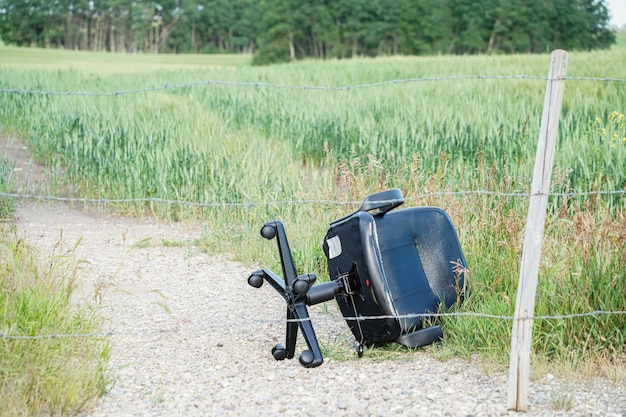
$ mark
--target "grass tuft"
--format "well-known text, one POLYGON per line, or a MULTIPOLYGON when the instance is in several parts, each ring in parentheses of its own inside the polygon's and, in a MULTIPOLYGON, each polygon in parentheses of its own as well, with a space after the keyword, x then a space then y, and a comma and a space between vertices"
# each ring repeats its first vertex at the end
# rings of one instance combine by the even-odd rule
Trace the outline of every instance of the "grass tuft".
MULTIPOLYGON (((108 372, 109 344, 106 337, 55 337, 51 338, 0 338, 0 415, 6 416, 37 415, 63 415, 80 411, 91 401, 102 395, 111 381, 108 372)), ((71 296, 77 276, 77 262, 71 252, 54 254, 45 264, 25 239, 18 237, 14 227, 5 224, 0 230, 0 332, 4 335, 14 337, 31 337, 43 335, 92 334, 98 333, 99 318, 96 309, 89 307, 78 307, 72 303, 71 296)))

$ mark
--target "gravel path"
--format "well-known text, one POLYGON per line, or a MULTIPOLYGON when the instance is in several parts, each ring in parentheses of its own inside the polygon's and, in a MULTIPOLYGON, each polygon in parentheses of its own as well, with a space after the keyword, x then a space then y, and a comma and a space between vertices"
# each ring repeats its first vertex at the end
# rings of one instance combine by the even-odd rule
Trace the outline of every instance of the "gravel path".
MULTIPOLYGON (((271 347, 284 338, 284 302, 268 284, 256 290, 245 283, 251 269, 227 260, 222 256, 203 253, 193 243, 202 234, 202 225, 168 224, 86 214, 64 204, 42 205, 28 203, 19 209, 19 229, 32 242, 48 254, 60 238, 70 247, 82 238, 77 250, 78 257, 88 262, 83 269, 81 295, 92 300, 97 287, 103 297, 103 315, 108 319, 104 329, 112 332, 112 368, 117 383, 84 416, 211 416, 215 415, 252 416, 324 416, 498 416, 502 415, 539 416, 626 416, 626 389, 601 380, 578 383, 563 381, 549 375, 531 383, 530 410, 525 414, 505 411, 507 371, 486 369, 479 362, 456 359, 441 362, 426 352, 407 353, 388 361, 365 356, 359 360, 326 360, 320 368, 304 369, 296 360, 276 362, 270 354, 271 347)), ((332 303, 325 312, 319 305, 309 309, 321 344, 345 339, 348 329, 332 303)))

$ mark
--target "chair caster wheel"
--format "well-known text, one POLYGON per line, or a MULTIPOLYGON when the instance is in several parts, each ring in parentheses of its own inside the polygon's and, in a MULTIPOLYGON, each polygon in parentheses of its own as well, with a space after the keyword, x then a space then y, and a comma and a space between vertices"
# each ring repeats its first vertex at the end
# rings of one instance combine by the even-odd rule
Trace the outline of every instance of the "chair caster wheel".
POLYGON ((272 354, 275 359, 275 360, 280 361, 284 360, 287 356, 287 351, 282 344, 278 344, 273 348, 272 349, 272 354))
POLYGON ((261 232, 261 236, 269 240, 273 239, 276 235, 277 230, 275 226, 269 225, 267 224, 262 227, 261 232))
POLYGON ((356 352, 359 358, 361 358, 363 356, 364 352, 364 347, 362 343, 358 343, 356 347, 356 352))
POLYGON ((263 277, 255 273, 254 273, 249 276, 248 280, 248 284, 253 287, 258 288, 262 287, 263 281, 263 277))
POLYGON ((300 363, 305 367, 309 367, 314 360, 314 356, 312 352, 310 350, 306 350, 301 353, 301 354, 299 358, 300 363))
POLYGON ((309 290, 310 286, 309 282, 307 282, 303 280, 297 280, 294 284, 293 286, 294 290, 297 294, 304 294, 309 290))

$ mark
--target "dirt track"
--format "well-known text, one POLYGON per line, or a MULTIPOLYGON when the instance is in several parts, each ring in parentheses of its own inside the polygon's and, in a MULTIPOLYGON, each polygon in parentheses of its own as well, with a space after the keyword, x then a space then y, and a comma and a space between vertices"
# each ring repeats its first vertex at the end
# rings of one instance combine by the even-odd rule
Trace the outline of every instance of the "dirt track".
MULTIPOLYGON (((319 368, 305 369, 295 360, 276 362, 270 354, 271 347, 284 338, 284 301, 267 285, 258 290, 248 286, 246 281, 251 269, 225 259, 218 254, 204 254, 193 244, 202 232, 202 224, 186 225, 145 222, 134 219, 86 214, 63 203, 35 204, 31 202, 19 208, 19 227, 22 233, 45 253, 50 253, 61 237, 66 247, 72 247, 79 241, 77 256, 86 262, 81 275, 81 295, 85 301, 92 300, 96 290, 102 295, 103 314, 107 319, 103 330, 112 332, 112 370, 116 379, 115 386, 85 415, 96 416, 147 415, 151 416, 192 415, 418 415, 485 416, 506 415, 506 371, 487 370, 477 361, 450 360, 442 363, 426 352, 406 353, 398 359, 382 360, 371 357, 348 361, 328 360, 319 368)), ((600 381, 582 384, 560 381, 549 375, 531 385, 531 411, 526 415, 554 415, 559 399, 571 399, 572 410, 558 415, 621 416, 626 414, 625 390, 600 381)), ((331 304, 327 313, 317 306, 310 309, 321 344, 348 340, 347 327, 331 304)))

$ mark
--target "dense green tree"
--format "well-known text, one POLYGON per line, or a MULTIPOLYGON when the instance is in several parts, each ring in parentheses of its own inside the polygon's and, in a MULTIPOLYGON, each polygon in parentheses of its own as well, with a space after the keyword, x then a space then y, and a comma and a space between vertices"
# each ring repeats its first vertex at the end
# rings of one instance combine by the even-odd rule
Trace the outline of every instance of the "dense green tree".
POLYGON ((616 36, 608 27, 608 12, 604 0, 260 0, 102 0, 0 0, 0 38, 6 43, 16 45, 117 52, 180 53, 255 53, 254 63, 284 62, 310 57, 319 59, 404 54, 408 55, 450 53, 460 54, 545 52, 556 48, 587 50, 610 47, 616 36))
POLYGON ((421 0, 417 2, 407 1, 407 7, 402 15, 406 16, 405 24, 407 36, 407 40, 411 43, 411 47, 407 50, 412 50, 416 53, 425 53, 429 54, 438 53, 449 53, 454 36, 453 31, 453 18, 450 6, 448 0, 421 0))
POLYGON ((254 62, 258 64, 265 64, 273 62, 287 62, 296 58, 296 52, 295 43, 298 36, 296 32, 300 30, 296 17, 297 3, 298 0, 271 0, 260 2, 260 8, 261 18, 259 22, 260 28, 258 40, 259 52, 254 58, 254 62))

